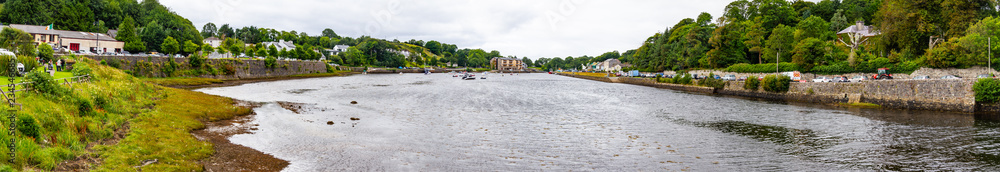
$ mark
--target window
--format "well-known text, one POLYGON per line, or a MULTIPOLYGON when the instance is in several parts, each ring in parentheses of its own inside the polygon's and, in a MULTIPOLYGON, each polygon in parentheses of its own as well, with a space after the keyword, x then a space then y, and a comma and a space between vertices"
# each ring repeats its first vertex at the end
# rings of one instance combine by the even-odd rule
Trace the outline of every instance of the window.
POLYGON ((49 35, 49 41, 51 42, 55 42, 55 36, 53 35, 49 35))

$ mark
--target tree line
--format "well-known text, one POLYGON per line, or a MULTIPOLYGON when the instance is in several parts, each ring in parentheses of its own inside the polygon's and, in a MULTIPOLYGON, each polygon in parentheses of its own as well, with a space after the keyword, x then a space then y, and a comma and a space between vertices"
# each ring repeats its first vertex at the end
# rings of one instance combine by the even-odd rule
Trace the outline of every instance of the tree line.
MULTIPOLYGON (((651 72, 669 70, 712 69, 725 69, 738 72, 746 70, 761 71, 769 65, 771 71, 775 70, 774 63, 781 63, 782 70, 797 70, 821 73, 871 72, 878 68, 890 68, 896 72, 912 71, 920 67, 949 68, 964 68, 974 66, 987 66, 990 62, 989 57, 997 55, 996 46, 989 47, 987 42, 1000 35, 998 21, 995 17, 998 13, 998 0, 824 0, 819 2, 774 0, 738 0, 726 5, 723 16, 715 17, 707 13, 701 13, 695 18, 687 18, 661 32, 656 33, 644 40, 639 48, 622 53, 612 52, 601 56, 615 56, 622 61, 633 65, 632 69, 651 72), (853 48, 847 45, 846 36, 837 32, 859 23, 873 27, 880 34, 853 48)), ((605 58, 575 57, 537 59, 534 65, 548 69, 579 69, 581 64, 601 61, 605 58)))

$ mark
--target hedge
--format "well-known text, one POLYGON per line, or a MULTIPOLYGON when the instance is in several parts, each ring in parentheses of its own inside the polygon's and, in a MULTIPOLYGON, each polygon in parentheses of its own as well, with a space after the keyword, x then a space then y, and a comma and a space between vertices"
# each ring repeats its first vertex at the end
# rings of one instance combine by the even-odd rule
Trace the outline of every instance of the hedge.
MULTIPOLYGON (((771 63, 767 64, 751 64, 741 63, 737 64, 727 67, 726 70, 727 72, 746 73, 774 73, 776 69, 775 64, 771 63)), ((797 64, 791 63, 783 62, 779 64, 781 72, 796 71, 800 71, 801 69, 797 64)))

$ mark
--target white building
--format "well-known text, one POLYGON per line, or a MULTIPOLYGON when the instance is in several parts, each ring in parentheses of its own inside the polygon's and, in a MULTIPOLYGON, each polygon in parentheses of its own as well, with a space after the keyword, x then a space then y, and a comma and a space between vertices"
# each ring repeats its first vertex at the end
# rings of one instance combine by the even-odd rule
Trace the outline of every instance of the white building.
POLYGON ((281 40, 278 42, 263 42, 262 44, 266 47, 275 46, 278 51, 279 49, 279 51, 283 49, 288 50, 294 50, 296 47, 293 42, 294 41, 287 41, 281 40))
POLYGON ((102 33, 98 33, 58 30, 52 29, 47 26, 40 26, 28 25, 12 24, 6 27, 18 29, 28 33, 33 37, 34 42, 41 44, 43 43, 53 45, 53 48, 58 48, 76 51, 84 50, 94 52, 121 52, 125 42, 118 41, 106 34, 102 33))
POLYGON ((211 37, 203 39, 203 43, 211 46, 214 48, 216 48, 222 45, 223 40, 220 39, 216 37, 211 37))

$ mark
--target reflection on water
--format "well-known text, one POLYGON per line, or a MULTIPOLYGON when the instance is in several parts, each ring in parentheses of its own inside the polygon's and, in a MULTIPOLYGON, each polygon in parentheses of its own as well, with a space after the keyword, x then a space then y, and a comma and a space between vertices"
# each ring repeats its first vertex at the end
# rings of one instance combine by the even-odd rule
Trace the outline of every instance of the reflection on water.
POLYGON ((667 171, 686 170, 709 171, 909 171, 934 170, 959 171, 998 171, 1000 166, 1000 123, 970 115, 935 112, 848 108, 796 103, 773 102, 695 94, 623 84, 611 84, 545 74, 494 75, 487 80, 464 81, 444 74, 426 75, 369 75, 250 84, 234 87, 202 89, 198 91, 246 100, 271 103, 256 109, 258 129, 254 133, 232 136, 232 141, 290 161, 287 171, 529 171, 544 170, 567 171, 667 171))

